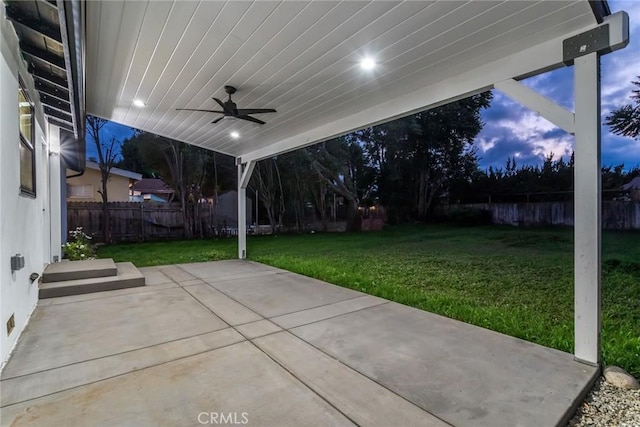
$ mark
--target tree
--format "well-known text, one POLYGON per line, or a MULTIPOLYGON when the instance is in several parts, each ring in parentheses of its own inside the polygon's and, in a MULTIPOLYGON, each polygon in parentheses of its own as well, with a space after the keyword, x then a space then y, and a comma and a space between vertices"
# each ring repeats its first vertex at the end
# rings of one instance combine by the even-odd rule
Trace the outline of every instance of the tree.
POLYGON ((346 137, 338 138, 317 144, 306 149, 311 159, 311 167, 326 184, 336 193, 344 197, 347 207, 347 231, 359 231, 359 218, 357 214, 360 201, 370 195, 371 189, 371 180, 366 178, 371 176, 370 168, 367 164, 362 145, 355 136, 351 135, 346 137))
POLYGON ((637 80, 632 82, 632 84, 639 88, 632 90, 632 94, 630 97, 636 105, 628 104, 623 106, 616 110, 612 111, 610 115, 607 116, 605 124, 611 127, 613 133, 619 135, 629 137, 640 141, 640 75, 637 80))
POLYGON ((101 177, 101 189, 97 191, 101 195, 102 201, 102 205, 103 221, 102 225, 103 241, 108 244, 111 240, 110 225, 110 215, 108 203, 108 183, 111 170, 114 166, 118 157, 119 153, 120 142, 113 137, 107 142, 101 141, 101 130, 107 124, 107 120, 92 116, 87 116, 87 131, 94 142, 96 146, 101 177))
POLYGON ((369 164, 375 171, 374 187, 376 195, 387 209, 390 219, 400 221, 413 217, 423 220, 428 218, 436 198, 449 194, 452 186, 461 181, 469 180, 477 169, 477 161, 476 150, 473 146, 473 140, 483 127, 479 111, 489 106, 492 94, 487 92, 362 131, 357 133, 357 138, 363 142, 369 164))
MULTIPOLYGON (((569 201, 573 199, 574 191, 574 155, 569 156, 568 161, 561 157, 556 160, 554 154, 550 153, 544 159, 542 165, 524 165, 516 168, 514 159, 508 158, 505 167, 496 169, 490 167, 484 171, 478 170, 474 173, 470 181, 464 186, 455 187, 453 201, 462 203, 503 202, 540 202, 569 201)), ((615 200, 622 195, 621 187, 640 173, 638 167, 626 170, 624 164, 614 165, 601 167, 602 179, 603 200, 615 200)))
POLYGON ((259 197, 263 204, 266 210, 269 222, 274 233, 277 231, 282 223, 282 218, 285 212, 285 206, 282 181, 280 171, 278 164, 278 158, 274 157, 259 161, 256 165, 251 180, 253 188, 257 188, 259 197))
POLYGON ((153 177, 154 171, 152 167, 144 162, 143 157, 140 152, 140 146, 137 134, 124 140, 121 146, 121 160, 118 162, 117 167, 126 170, 137 172, 148 178, 153 177))
POLYGON ((296 225, 295 227, 298 232, 304 231, 306 219, 305 214, 305 210, 308 200, 308 196, 310 189, 309 179, 318 179, 314 173, 309 173, 310 167, 308 157, 305 149, 301 149, 290 152, 278 156, 278 164, 280 171, 280 180, 282 187, 283 200, 287 215, 283 217, 296 225))
POLYGON ((217 203, 217 193, 230 188, 235 188, 236 171, 233 158, 205 149, 145 132, 137 132, 134 136, 128 139, 125 144, 127 149, 123 151, 123 164, 134 166, 152 176, 161 178, 176 191, 176 197, 180 204, 185 237, 189 238, 195 235, 204 236, 204 231, 199 220, 201 214, 199 201, 204 197, 214 196, 217 203))

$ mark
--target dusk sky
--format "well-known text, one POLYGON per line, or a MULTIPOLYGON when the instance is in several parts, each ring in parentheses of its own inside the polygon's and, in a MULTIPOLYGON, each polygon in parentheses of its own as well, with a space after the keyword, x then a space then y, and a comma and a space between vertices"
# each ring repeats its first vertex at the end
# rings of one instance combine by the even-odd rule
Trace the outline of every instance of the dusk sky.
MULTIPOLYGON (((551 153, 568 158, 573 149, 573 137, 530 110, 504 96, 496 90, 491 107, 481 114, 486 125, 475 141, 480 159, 480 167, 484 169, 490 166, 503 167, 508 157, 515 157, 519 165, 528 164, 533 165, 541 163, 545 156, 551 153)), ((610 111, 631 102, 629 97, 633 87, 631 83, 640 73, 640 0, 623 1, 609 0, 612 14, 623 9, 630 15, 630 42, 627 48, 602 57, 602 111, 603 121, 610 111)), ((567 108, 573 110, 573 67, 566 67, 525 80, 523 83, 567 108)), ((627 169, 640 165, 640 142, 611 134, 607 126, 603 126, 602 135, 602 165, 615 165, 624 163, 627 169)), ((107 141, 114 137, 122 141, 133 133, 130 128, 114 123, 108 123, 103 129, 103 140, 107 141)), ((87 157, 96 157, 96 149, 93 141, 87 136, 87 157)))
MULTIPOLYGON (((492 106, 482 114, 486 126, 476 139, 481 167, 485 168, 491 165, 502 167, 508 157, 516 157, 518 164, 540 164, 543 158, 550 153, 568 158, 573 150, 573 137, 530 110, 504 96, 495 90, 492 106)), ((636 79, 640 72, 640 1, 621 1, 609 0, 612 14, 623 9, 630 15, 630 43, 625 49, 603 56, 601 60, 601 98, 603 123, 605 118, 609 113, 622 105, 631 103, 630 97, 632 88, 631 81, 636 79)), ((528 79, 522 83, 573 111, 573 67, 566 67, 528 79)), ((640 164, 640 141, 613 135, 606 126, 602 128, 602 163, 606 166, 624 163, 627 169, 640 164)))

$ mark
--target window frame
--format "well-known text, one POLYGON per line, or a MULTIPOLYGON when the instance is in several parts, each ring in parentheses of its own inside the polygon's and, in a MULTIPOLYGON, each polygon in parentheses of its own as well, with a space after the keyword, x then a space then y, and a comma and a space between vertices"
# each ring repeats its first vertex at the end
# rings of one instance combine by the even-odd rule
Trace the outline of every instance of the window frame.
MULTIPOLYGON (((33 141, 35 138, 35 109, 32 101, 26 86, 21 78, 19 78, 19 93, 22 92, 23 96, 30 106, 31 119, 30 126, 31 141, 26 138, 22 131, 22 127, 20 123, 20 101, 18 98, 18 107, 19 115, 18 119, 19 123, 19 149, 23 148, 30 152, 31 164, 31 188, 23 185, 22 178, 22 158, 20 158, 20 186, 19 185, 20 195, 35 198, 36 196, 36 160, 35 145, 33 141)), ((23 155, 20 152, 20 157, 23 155)))

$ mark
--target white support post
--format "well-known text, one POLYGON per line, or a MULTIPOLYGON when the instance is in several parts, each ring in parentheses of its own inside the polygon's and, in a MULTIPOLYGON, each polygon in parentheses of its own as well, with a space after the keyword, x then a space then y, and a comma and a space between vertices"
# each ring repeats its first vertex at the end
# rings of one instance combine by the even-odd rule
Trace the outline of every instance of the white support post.
POLYGON ((600 361, 601 273, 601 152, 600 65, 598 52, 590 54, 574 59, 575 119, 575 127, 574 218, 574 252, 574 277, 575 359, 588 364, 597 365, 600 361))
POLYGON ((238 164, 238 191, 237 189, 238 197, 238 259, 246 259, 246 188, 242 187, 243 164, 238 164))
POLYGON ((246 208, 246 189, 249 183, 256 162, 252 161, 242 164, 238 158, 237 160, 238 174, 238 252, 238 258, 242 260, 246 258, 246 208))

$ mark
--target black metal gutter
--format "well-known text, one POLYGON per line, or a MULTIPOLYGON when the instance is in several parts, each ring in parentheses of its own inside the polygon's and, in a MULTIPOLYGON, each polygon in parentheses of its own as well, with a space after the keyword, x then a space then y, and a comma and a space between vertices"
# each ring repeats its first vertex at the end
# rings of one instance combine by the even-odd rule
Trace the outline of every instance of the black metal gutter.
POLYGON ((603 22, 605 17, 611 15, 611 11, 607 0, 589 0, 589 3, 596 19, 597 23, 600 24, 603 22))
MULTIPOLYGON (((86 167, 85 117, 84 52, 84 22, 83 4, 78 0, 57 0, 57 7, 59 11, 60 29, 63 44, 69 94, 74 127, 74 134, 75 140, 73 144, 67 142, 68 145, 73 145, 74 158, 65 159, 68 167, 83 174, 86 167)), ((63 143, 61 134, 61 147, 63 143)))

